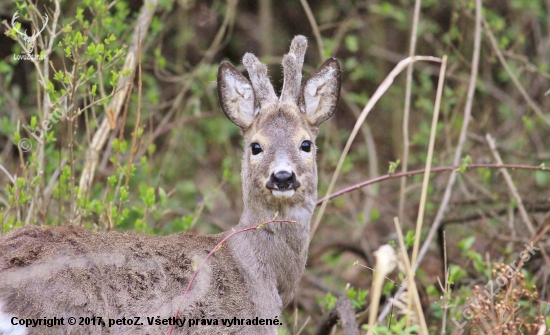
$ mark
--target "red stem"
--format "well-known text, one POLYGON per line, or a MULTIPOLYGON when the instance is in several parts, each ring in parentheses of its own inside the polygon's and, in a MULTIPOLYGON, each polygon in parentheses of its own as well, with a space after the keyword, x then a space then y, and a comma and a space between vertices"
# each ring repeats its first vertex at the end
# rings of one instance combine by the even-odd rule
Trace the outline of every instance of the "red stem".
MULTIPOLYGON (((419 169, 417 170, 388 174, 358 183, 340 190, 318 200, 316 204, 318 206, 322 204, 323 202, 344 194, 368 185, 383 181, 389 179, 397 178, 406 176, 410 177, 417 174, 421 174, 425 172, 425 169, 419 169)), ((464 167, 467 169, 478 168, 508 168, 513 169, 536 170, 550 172, 550 168, 546 167, 528 165, 514 164, 470 164, 464 167)), ((431 168, 431 173, 437 173, 447 171, 456 170, 462 166, 446 166, 444 167, 431 168)))

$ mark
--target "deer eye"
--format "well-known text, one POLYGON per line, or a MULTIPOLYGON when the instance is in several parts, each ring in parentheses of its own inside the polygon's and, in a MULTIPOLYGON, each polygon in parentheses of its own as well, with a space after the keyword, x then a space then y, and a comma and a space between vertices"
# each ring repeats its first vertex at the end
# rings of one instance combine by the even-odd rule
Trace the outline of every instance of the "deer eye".
POLYGON ((306 140, 302 142, 301 147, 300 149, 305 152, 311 152, 312 142, 308 140, 306 140))
POLYGON ((257 155, 263 151, 261 147, 258 143, 252 143, 251 146, 252 153, 253 155, 257 155))

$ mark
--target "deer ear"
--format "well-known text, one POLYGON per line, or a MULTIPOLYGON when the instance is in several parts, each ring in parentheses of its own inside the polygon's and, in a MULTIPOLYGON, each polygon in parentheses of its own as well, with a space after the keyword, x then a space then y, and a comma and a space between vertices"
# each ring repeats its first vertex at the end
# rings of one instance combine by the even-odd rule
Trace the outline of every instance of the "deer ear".
POLYGON ((252 124, 254 118, 258 111, 255 107, 255 95, 252 87, 248 80, 228 62, 224 61, 220 65, 218 73, 218 90, 219 100, 223 111, 230 121, 244 130, 252 124))
POLYGON ((330 58, 309 78, 303 86, 299 102, 299 108, 305 115, 310 124, 314 126, 318 126, 322 123, 330 118, 335 111, 339 101, 341 82, 341 74, 339 62, 334 58, 330 58))

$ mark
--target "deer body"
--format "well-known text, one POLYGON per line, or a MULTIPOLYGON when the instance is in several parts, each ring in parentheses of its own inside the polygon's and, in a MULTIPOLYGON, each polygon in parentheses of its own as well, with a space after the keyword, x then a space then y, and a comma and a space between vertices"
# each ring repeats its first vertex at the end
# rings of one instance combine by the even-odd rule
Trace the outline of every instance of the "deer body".
POLYGON ((206 236, 183 233, 163 237, 120 232, 96 233, 77 227, 44 227, 28 226, 12 231, 0 239, 0 333, 11 334, 159 334, 168 332, 168 324, 149 325, 149 321, 170 319, 179 308, 179 317, 187 320, 183 327, 175 326, 173 334, 276 334, 277 325, 224 325, 221 320, 262 318, 274 320, 291 300, 304 270, 307 256, 310 222, 317 196, 317 169, 315 161, 315 141, 319 125, 331 116, 337 105, 340 86, 340 68, 335 58, 325 62, 302 87, 301 74, 307 40, 297 35, 283 61, 285 79, 280 99, 276 95, 267 76, 267 67, 251 54, 245 54, 243 62, 248 71, 252 84, 229 63, 223 61, 218 72, 218 92, 223 111, 231 121, 241 128, 245 144, 242 172, 244 210, 236 230, 251 227, 274 218, 293 222, 274 222, 257 229, 233 235, 201 268, 184 302, 182 296, 196 267, 228 233, 206 236), (12 324, 20 319, 66 318, 63 326, 29 328, 12 324), (110 319, 132 318, 137 325, 78 325, 79 317, 95 317, 110 319), (188 319, 216 321, 217 325, 200 323, 190 326, 188 319), (77 325, 67 325, 67 317, 76 317, 77 325))

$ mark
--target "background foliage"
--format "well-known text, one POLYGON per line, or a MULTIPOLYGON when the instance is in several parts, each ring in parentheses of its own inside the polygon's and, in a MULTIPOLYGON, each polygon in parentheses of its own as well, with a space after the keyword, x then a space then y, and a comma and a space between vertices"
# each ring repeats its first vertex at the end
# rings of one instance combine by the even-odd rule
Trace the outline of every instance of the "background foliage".
MULTIPOLYGON (((166 234, 189 230, 198 233, 215 233, 229 229, 237 223, 242 209, 240 185, 241 144, 238 129, 223 116, 218 104, 216 86, 217 64, 226 59, 239 66, 244 52, 254 52, 268 65, 276 90, 281 89, 282 69, 279 63, 293 36, 301 33, 310 39, 305 62, 305 77, 327 57, 336 56, 343 66, 342 96, 338 113, 321 131, 319 146, 319 196, 324 194, 354 122, 371 95, 397 62, 409 55, 414 0, 376 1, 311 1, 310 5, 322 40, 317 40, 301 1, 224 1, 160 0, 141 52, 141 73, 134 78, 132 92, 101 153, 92 186, 83 193, 78 188, 92 136, 110 112, 105 109, 117 88, 117 78, 133 75, 122 68, 142 2, 138 0, 83 0, 62 2, 47 65, 13 57, 24 53, 20 37, 8 27, 14 12, 19 11, 20 30, 30 32, 43 24, 39 15, 49 13, 49 26, 37 41, 36 54, 44 53, 53 28, 54 2, 1 2, 0 8, 5 33, 0 36, 0 226, 2 234, 24 224, 55 225, 80 224, 94 230, 133 230, 153 234, 166 234), (32 135, 48 120, 43 96, 49 95, 53 110, 60 108, 63 95, 75 106, 66 117, 51 123, 42 144, 32 135), (26 152, 18 145, 23 137, 31 140, 32 148, 26 152)), ((541 0, 513 0, 484 2, 483 15, 509 67, 532 102, 527 101, 500 60, 486 33, 482 35, 481 56, 472 114, 464 150, 467 163, 495 163, 484 136, 491 133, 505 163, 550 167, 550 98, 545 95, 550 87, 550 4, 541 0)), ((418 273, 420 293, 428 325, 434 332, 444 326, 449 334, 459 333, 459 328, 449 321, 442 327, 443 314, 459 319, 475 284, 483 286, 491 277, 492 262, 509 264, 532 238, 501 173, 494 169, 475 169, 460 173, 442 227, 446 234, 446 248, 441 239, 433 244, 418 273), (436 278, 444 278, 444 248, 452 289, 443 294, 436 278)), ((391 179, 331 200, 311 247, 307 270, 293 305, 287 309, 282 333, 296 334, 303 325, 305 333, 311 333, 322 315, 333 307, 338 296, 348 295, 359 315, 360 324, 365 323, 372 272, 353 263, 374 264, 373 250, 396 239, 392 218, 399 215, 400 180, 391 179)), ((424 0, 421 7, 416 55, 449 56, 433 166, 450 166, 463 120, 473 48, 474 2, 424 0)), ((397 79, 367 119, 344 164, 336 190, 386 173, 391 163, 403 160, 403 121, 405 74, 397 79)), ((424 168, 439 67, 436 63, 416 63, 413 74, 412 101, 409 127, 411 143, 407 169, 424 168)), ((544 171, 516 170, 510 173, 535 228, 550 224, 550 174, 544 171)), ((526 324, 548 311, 544 301, 550 259, 543 253, 535 255, 525 266, 526 288, 540 288, 534 302, 523 307, 526 324)), ((418 210, 421 176, 408 177, 402 219, 405 231, 413 230, 418 210)), ((449 174, 432 175, 426 214, 427 227, 437 212, 449 174)), ((391 324, 391 333, 405 333, 405 322, 396 316, 391 324)), ((396 289, 389 281, 384 300, 396 289)), ((538 247, 548 245, 544 237, 538 247)))

